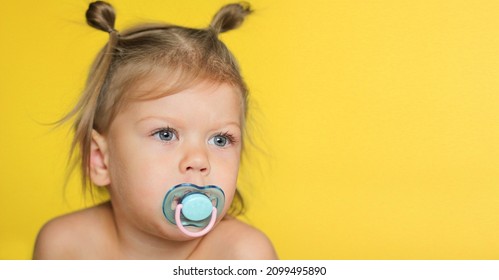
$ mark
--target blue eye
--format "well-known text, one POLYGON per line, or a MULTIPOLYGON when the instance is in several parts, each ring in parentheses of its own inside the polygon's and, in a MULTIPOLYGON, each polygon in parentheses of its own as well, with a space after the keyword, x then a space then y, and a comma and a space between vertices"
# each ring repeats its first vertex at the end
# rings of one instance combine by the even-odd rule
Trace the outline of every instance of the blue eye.
POLYGON ((222 147, 226 146, 228 141, 228 139, 226 137, 222 136, 215 136, 214 138, 213 136, 213 141, 215 145, 222 147))
POLYGON ((208 143, 211 144, 215 145, 219 147, 225 147, 235 142, 234 138, 231 134, 225 133, 221 134, 216 135, 209 139, 208 143))
POLYGON ((167 142, 172 141, 177 139, 176 131, 174 129, 168 128, 164 128, 152 134, 159 140, 167 142))

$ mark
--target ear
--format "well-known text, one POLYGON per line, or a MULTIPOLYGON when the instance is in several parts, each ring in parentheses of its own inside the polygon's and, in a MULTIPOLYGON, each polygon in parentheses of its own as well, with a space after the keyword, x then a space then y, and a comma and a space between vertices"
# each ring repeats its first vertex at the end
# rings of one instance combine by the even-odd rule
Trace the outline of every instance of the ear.
POLYGON ((108 186, 111 182, 109 174, 108 163, 109 165, 108 159, 109 159, 108 155, 107 142, 104 136, 100 135, 97 131, 93 130, 92 133, 92 139, 90 153, 90 178, 93 183, 98 186, 108 186))

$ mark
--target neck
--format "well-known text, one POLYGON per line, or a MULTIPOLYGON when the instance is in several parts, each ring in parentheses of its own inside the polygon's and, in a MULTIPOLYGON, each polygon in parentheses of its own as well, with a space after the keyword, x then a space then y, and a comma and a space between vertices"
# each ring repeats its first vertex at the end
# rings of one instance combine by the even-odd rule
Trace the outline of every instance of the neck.
POLYGON ((115 210, 110 202, 110 208, 113 214, 116 232, 116 237, 118 249, 117 251, 119 259, 189 259, 202 240, 202 238, 197 238, 192 240, 184 241, 170 240, 166 238, 152 234, 141 229, 128 222, 126 218, 115 210))

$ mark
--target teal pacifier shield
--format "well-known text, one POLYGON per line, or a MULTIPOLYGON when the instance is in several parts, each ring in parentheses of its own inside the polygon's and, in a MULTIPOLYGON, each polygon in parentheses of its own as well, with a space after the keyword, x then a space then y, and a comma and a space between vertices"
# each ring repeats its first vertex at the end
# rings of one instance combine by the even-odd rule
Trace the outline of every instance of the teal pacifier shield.
POLYGON ((182 214, 188 219, 192 221, 200 221, 205 219, 210 216, 212 212, 213 206, 210 200, 206 195, 198 193, 194 193, 185 197, 181 202, 183 206, 182 209, 182 214))
POLYGON ((188 183, 184 183, 175 186, 168 190, 168 191, 164 198, 162 207, 163 213, 167 221, 174 225, 176 225, 175 217, 176 209, 179 204, 182 204, 182 208, 180 218, 183 226, 192 226, 200 228, 204 228, 209 224, 211 215, 214 207, 217 209, 217 217, 219 217, 223 212, 225 201, 225 196, 222 189, 214 185, 209 185, 201 187, 188 183))

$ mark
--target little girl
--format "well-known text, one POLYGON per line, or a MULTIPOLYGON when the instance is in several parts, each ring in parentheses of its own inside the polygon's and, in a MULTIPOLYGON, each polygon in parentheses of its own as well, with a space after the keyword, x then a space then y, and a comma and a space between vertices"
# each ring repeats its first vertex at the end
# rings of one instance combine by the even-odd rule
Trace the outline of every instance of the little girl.
POLYGON ((91 69, 84 92, 79 102, 63 121, 74 117, 75 134, 71 154, 79 150, 84 185, 93 185, 106 188, 110 195, 110 202, 51 220, 41 230, 36 241, 34 259, 276 259, 275 251, 266 236, 256 229, 230 216, 242 202, 236 188, 236 183, 241 152, 246 111, 247 90, 235 59, 224 44, 218 38, 218 34, 238 27, 250 12, 248 4, 232 4, 224 6, 214 17, 207 29, 194 29, 165 24, 143 25, 121 32, 114 29, 115 11, 109 3, 98 1, 90 4, 85 17, 90 26, 109 33, 109 42, 99 53, 91 69))

